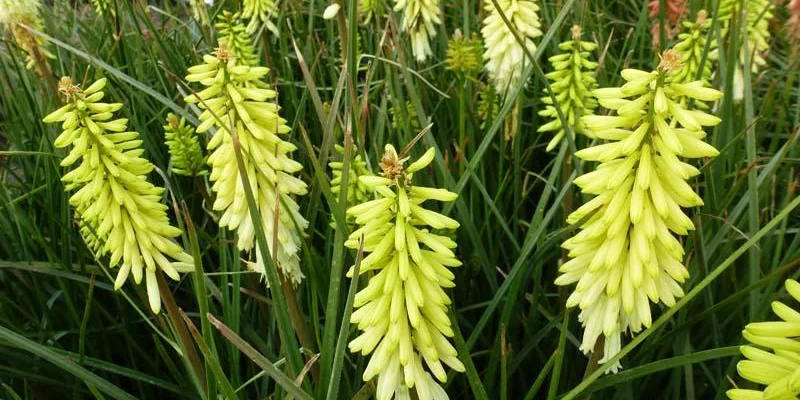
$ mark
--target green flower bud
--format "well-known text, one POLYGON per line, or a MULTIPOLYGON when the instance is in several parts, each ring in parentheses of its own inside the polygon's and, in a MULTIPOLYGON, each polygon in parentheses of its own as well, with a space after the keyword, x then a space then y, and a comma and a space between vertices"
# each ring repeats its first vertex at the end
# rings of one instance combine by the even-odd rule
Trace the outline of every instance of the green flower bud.
POLYGON ((219 44, 225 44, 234 56, 238 59, 238 63, 244 65, 257 66, 259 63, 259 59, 255 51, 250 37, 245 26, 240 21, 240 13, 234 14, 224 10, 223 13, 218 16, 217 21, 214 25, 217 30, 219 44))
POLYGON ((419 122, 418 115, 414 106, 411 101, 407 101, 402 104, 393 104, 390 110, 391 116, 391 125, 394 130, 405 129, 404 120, 407 120, 409 126, 414 132, 418 132, 421 128, 419 122))
POLYGON ((713 64, 717 59, 718 55, 717 42, 713 35, 710 44, 708 42, 711 20, 705 10, 699 10, 695 22, 683 21, 682 26, 682 31, 678 36, 680 41, 672 48, 680 54, 681 62, 683 67, 671 73, 669 78, 674 82, 687 83, 700 80, 706 87, 710 85, 713 64), (706 51, 707 46, 709 47, 706 60, 702 60, 703 55, 706 51))
MULTIPOLYGON (((457 229, 459 222, 440 214, 423 208, 422 204, 427 200, 454 201, 457 195, 444 189, 413 186, 413 170, 425 168, 432 160, 435 154, 432 148, 406 170, 403 165, 406 160, 399 157, 394 147, 388 145, 381 161, 382 177, 364 175, 358 180, 378 194, 378 198, 349 208, 347 212, 361 227, 352 233, 345 245, 356 250, 362 237, 365 256, 360 265, 360 273, 371 270, 375 272, 365 288, 356 294, 351 320, 363 333, 349 343, 349 350, 371 356, 363 376, 365 382, 377 376, 377 399, 382 400, 410 398, 413 389, 419 399, 444 399, 448 396, 438 382, 447 381, 443 364, 463 373, 464 367, 457 357, 457 352, 448 339, 454 335, 447 313, 451 301, 442 288, 453 287, 454 275, 447 268, 461 266, 454 253, 456 243, 447 237, 433 233, 430 229, 457 229)), ((347 273, 352 278, 354 271, 352 267, 347 273)))
POLYGON ((430 45, 430 40, 436 36, 436 25, 442 24, 439 0, 395 0, 394 11, 403 13, 403 18, 401 26, 401 30, 408 33, 411 41, 412 53, 418 62, 424 62, 428 56, 432 56, 432 51, 430 45))
MULTIPOLYGON (((372 198, 372 190, 359 178, 373 177, 361 155, 356 155, 350 159, 349 166, 347 192, 347 204, 361 204, 366 202, 372 198)), ((342 189, 341 183, 344 164, 342 161, 333 161, 328 164, 332 170, 331 190, 337 199, 342 189)), ((335 149, 338 154, 344 155, 344 147, 336 144, 335 149)), ((347 217, 347 222, 350 226, 355 223, 355 218, 349 215, 347 217)), ((356 146, 353 146, 352 153, 357 152, 356 146)), ((335 223, 332 221, 330 226, 335 227, 335 223)))
POLYGON ((198 176, 206 174, 205 167, 206 161, 199 143, 198 137, 192 127, 186 125, 184 118, 178 119, 175 115, 170 113, 167 117, 167 124, 163 126, 165 133, 166 143, 168 147, 171 158, 172 166, 171 171, 177 174, 188 176, 198 176))
MULTIPOLYGON (((561 43, 558 47, 566 53, 551 57, 549 61, 555 70, 545 75, 551 82, 552 96, 556 98, 557 105, 565 119, 566 124, 575 132, 592 136, 590 132, 585 131, 579 122, 582 116, 592 114, 597 105, 592 92, 597 86, 594 74, 598 64, 589 60, 590 52, 597 48, 594 43, 580 41, 581 33, 581 28, 575 24, 572 29, 572 40, 561 43)), ((565 130, 551 95, 544 95, 541 100, 548 106, 538 114, 550 118, 550 122, 539 127, 538 132, 555 131, 555 135, 547 145, 546 151, 552 151, 565 136, 565 130)))
MULTIPOLYGON (((280 107, 274 102, 277 94, 262 81, 270 69, 239 64, 226 45, 222 43, 215 53, 204 56, 204 63, 190 68, 186 81, 200 83, 206 88, 184 99, 189 103, 195 103, 202 111, 197 132, 204 133, 212 128, 216 129, 206 146, 210 153, 207 163, 212 167, 209 179, 213 182, 212 190, 218 194, 212 210, 223 212, 218 225, 236 231, 238 236, 237 247, 243 251, 251 251, 255 245, 255 228, 249 212, 245 191, 234 151, 233 134, 238 138, 244 166, 255 201, 262 219, 261 224, 269 246, 269 254, 276 254, 277 267, 294 285, 299 284, 304 276, 300 269, 298 253, 302 244, 301 236, 308 223, 300 213, 293 196, 306 194, 307 186, 303 181, 292 175, 302 169, 302 165, 289 157, 296 147, 282 138, 290 129, 278 113, 280 107)), ((256 248, 256 261, 250 265, 264 276, 265 267, 260 250, 256 248)))
POLYGON ((532 54, 536 49, 536 45, 532 40, 542 35, 541 26, 538 15, 539 6, 532 0, 497 0, 499 8, 495 8, 494 2, 487 2, 484 9, 490 13, 484 20, 481 32, 484 39, 486 69, 497 93, 505 94, 509 88, 517 85, 522 73, 523 66, 530 62, 525 54, 525 49, 532 54), (501 11, 524 43, 524 49, 519 43, 500 15, 501 11))
MULTIPOLYGON (((776 301, 772 303, 772 310, 782 321, 752 323, 746 326, 743 336, 747 341, 760 347, 744 345, 739 348, 745 359, 739 362, 737 366, 738 373, 742 378, 755 383, 767 386, 762 390, 755 390, 735 388, 727 391, 727 396, 733 400, 766 399, 793 399, 800 395, 800 340, 796 337, 800 336, 800 313, 784 303, 776 301)), ((796 301, 800 301, 800 282, 790 279, 784 283, 787 291, 796 301)))
POLYGON ((63 77, 58 88, 68 103, 43 119, 48 123, 62 122, 63 131, 55 141, 55 147, 73 147, 60 164, 65 167, 77 166, 62 177, 67 189, 75 191, 68 201, 76 210, 82 236, 97 258, 109 254, 109 266, 120 268, 115 281, 115 289, 119 289, 131 274, 138 285, 145 275, 151 311, 160 312, 160 299, 156 274, 159 269, 174 280, 179 280, 179 272, 194 272, 194 261, 173 238, 180 235, 180 230, 170 225, 166 212, 167 207, 159 202, 164 190, 149 183, 145 177, 154 167, 140 156, 143 152, 137 132, 126 132, 127 119, 109 120, 114 117, 110 113, 119 109, 121 104, 101 103, 106 79, 101 79, 83 91, 67 77, 63 77), (107 115, 98 114, 97 109, 105 110, 107 115))
MULTIPOLYGON (((623 331, 635 333, 651 324, 650 301, 672 306, 683 293, 680 284, 690 275, 682 263, 683 249, 675 234, 684 235, 695 226, 681 208, 702 205, 702 200, 685 180, 699 173, 696 168, 683 162, 679 158, 713 157, 719 152, 701 140, 705 135, 701 127, 719 124, 719 119, 699 111, 686 109, 681 100, 686 97, 698 100, 719 98, 722 93, 702 86, 701 81, 684 84, 670 82, 666 77, 680 67, 680 55, 667 50, 657 71, 624 70, 621 75, 627 82, 621 88, 599 89, 594 92, 604 106, 616 111, 616 116, 583 116, 582 123, 598 137, 608 139, 608 143, 581 150, 575 155, 584 160, 601 162, 596 170, 574 180, 583 193, 597 196, 573 212, 566 221, 571 224, 580 224, 580 231, 562 244, 572 258, 559 268, 561 275, 554 281, 558 285, 578 284, 566 303, 568 307, 580 306, 579 320, 585 328, 581 349, 586 353, 593 351, 598 337, 605 335, 603 364, 620 351, 623 331)), ((618 371, 619 363, 610 369, 618 371)))
POLYGON ((386 7, 385 0, 359 0, 358 11, 362 19, 362 23, 365 25, 370 23, 372 20, 376 20, 382 18, 386 16, 386 7))
POLYGON ((91 2, 95 8, 95 11, 98 16, 102 16, 104 13, 109 12, 111 16, 116 16, 115 9, 111 5, 109 0, 91 0, 91 2))
POLYGON ((275 0, 243 0, 242 5, 242 12, 241 17, 244 19, 249 19, 250 21, 247 26, 247 32, 251 35, 256 34, 262 25, 271 31, 275 36, 280 36, 278 29, 272 21, 273 16, 277 13, 277 6, 275 0))
POLYGON ((457 29, 452 39, 448 42, 446 64, 446 68, 451 71, 464 78, 469 78, 473 79, 481 72, 483 61, 482 55, 483 49, 480 39, 474 36, 470 38, 463 37, 460 30, 457 29))
POLYGON ((478 116, 480 123, 480 129, 487 129, 492 122, 496 119, 500 109, 500 97, 494 90, 493 85, 484 85, 482 90, 479 92, 478 105, 478 116))

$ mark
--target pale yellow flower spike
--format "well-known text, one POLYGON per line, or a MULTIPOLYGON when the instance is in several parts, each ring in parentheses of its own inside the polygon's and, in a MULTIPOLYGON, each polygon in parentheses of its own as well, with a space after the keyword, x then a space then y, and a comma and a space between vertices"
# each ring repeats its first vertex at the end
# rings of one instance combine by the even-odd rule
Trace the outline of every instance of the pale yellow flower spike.
POLYGON ((525 54, 526 48, 531 54, 537 49, 533 39, 542 35, 541 26, 538 15, 539 6, 532 0, 497 0, 499 8, 495 8, 494 2, 488 1, 484 9, 489 12, 489 16, 484 19, 481 32, 484 39, 486 69, 498 93, 502 95, 509 89, 517 85, 522 73, 523 66, 529 63, 525 54), (526 47, 521 46, 500 15, 501 11, 526 47))
MULTIPOLYGON (((447 190, 412 185, 413 173, 428 166, 436 153, 431 147, 424 155, 407 167, 403 165, 406 159, 400 159, 393 146, 388 145, 381 161, 382 176, 360 176, 360 181, 379 194, 377 199, 351 207, 347 211, 361 227, 352 233, 345 245, 356 250, 362 237, 365 256, 360 265, 360 275, 370 270, 374 273, 367 286, 356 295, 351 320, 363 333, 349 343, 349 351, 372 354, 363 375, 365 382, 377 377, 376 399, 381 400, 409 400, 413 398, 432 400, 448 399, 447 394, 437 381, 445 383, 447 375, 442 364, 463 373, 464 367, 449 339, 454 334, 447 312, 451 301, 442 288, 453 287, 454 274, 448 269, 462 265, 454 254, 456 243, 448 237, 434 234, 431 229, 455 229, 460 225, 457 221, 422 207, 426 200, 454 201, 458 195, 447 190)), ((351 278, 355 271, 351 268, 347 274, 351 278)))
MULTIPOLYGON (((561 245, 569 251, 570 260, 560 266, 556 285, 578 284, 567 301, 567 307, 580 306, 579 320, 584 327, 581 351, 592 352, 600 335, 605 336, 603 364, 620 351, 623 332, 635 333, 651 324, 650 301, 672 307, 683 294, 680 284, 690 275, 682 263, 684 249, 674 234, 685 235, 695 226, 681 208, 700 206, 703 202, 686 181, 700 174, 698 169, 678 158, 715 157, 719 151, 702 140, 706 136, 702 126, 718 125, 719 118, 700 111, 687 109, 680 102, 685 97, 705 101, 718 100, 722 95, 719 91, 705 87, 702 82, 680 83, 669 82, 667 76, 681 66, 680 55, 671 50, 664 53, 657 71, 649 72, 632 69, 623 70, 621 74, 626 83, 621 87, 598 89, 593 91, 601 106, 616 111, 616 115, 582 117, 585 128, 607 143, 578 151, 576 156, 586 161, 600 162, 596 169, 574 180, 584 193, 597 196, 570 214, 566 222, 579 225, 581 231, 561 245)), ((617 363, 609 369, 615 372, 621 366, 617 363)))
POLYGON ((114 267, 121 263, 115 282, 115 289, 119 289, 131 274, 138 285, 145 275, 150 308, 155 313, 160 312, 160 298, 156 274, 159 269, 175 281, 179 279, 179 272, 194 272, 193 258, 173 239, 181 234, 180 230, 170 225, 166 212, 167 207, 159 202, 165 189, 150 184, 145 177, 154 167, 141 156, 143 150, 137 132, 127 131, 127 119, 114 119, 113 113, 123 106, 119 103, 101 103, 107 79, 101 79, 82 91, 69 77, 61 78, 59 89, 68 103, 43 119, 48 123, 62 122, 63 131, 54 142, 56 148, 73 147, 61 162, 61 166, 68 167, 79 161, 79 165, 62 177, 67 190, 76 190, 69 200, 80 220, 81 232, 85 240, 96 256, 110 255, 109 266, 114 267))
POLYGON ((278 114, 279 108, 275 101, 276 93, 261 81, 270 69, 240 64, 223 42, 215 53, 203 57, 204 63, 190 68, 186 81, 199 83, 206 88, 184 99, 189 103, 196 103, 203 112, 200 116, 201 123, 197 128, 198 133, 208 132, 213 126, 216 130, 206 147, 211 151, 207 161, 211 168, 210 179, 213 183, 212 190, 218 195, 212 209, 223 212, 218 225, 236 231, 238 235, 237 247, 243 251, 249 251, 256 247, 256 261, 251 267, 265 276, 265 265, 255 241, 255 227, 249 212, 248 204, 234 149, 233 134, 238 138, 245 171, 262 220, 260 222, 265 233, 270 255, 275 254, 279 271, 295 285, 300 283, 304 276, 300 268, 299 259, 302 232, 309 224, 299 212, 299 207, 292 196, 307 193, 306 183, 291 175, 302 169, 302 165, 288 157, 297 147, 281 139, 290 129, 278 114))
POLYGON ((412 52, 416 59, 421 62, 425 61, 428 56, 432 55, 432 51, 430 45, 430 40, 436 36, 436 25, 441 24, 441 14, 439 0, 395 0, 394 10, 398 12, 403 12, 403 18, 401 29, 409 34, 411 40, 412 52))
MULTIPOLYGON (((727 396, 733 400, 773 399, 778 400, 791 400, 800 396, 800 339, 800 312, 781 302, 775 300, 772 304, 772 310, 782 321, 750 323, 746 326, 743 335, 746 340, 756 346, 746 345, 740 347, 740 351, 746 359, 739 362, 737 366, 738 375, 747 380, 767 387, 762 390, 741 389, 737 388, 726 391, 727 396)), ((790 279, 785 282, 786 290, 795 301, 800 301, 800 282, 790 279)))

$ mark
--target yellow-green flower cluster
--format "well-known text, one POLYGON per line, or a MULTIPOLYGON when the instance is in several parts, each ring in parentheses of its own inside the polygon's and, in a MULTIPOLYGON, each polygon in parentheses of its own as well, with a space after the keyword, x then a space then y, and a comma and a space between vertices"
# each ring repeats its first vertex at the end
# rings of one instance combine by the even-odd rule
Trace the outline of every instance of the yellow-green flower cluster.
POLYGON ((192 127, 187 125, 184 118, 179 118, 170 112, 166 119, 167 124, 163 126, 165 132, 165 136, 172 163, 171 170, 178 175, 193 176, 206 175, 205 165, 206 161, 199 142, 198 136, 192 127))
POLYGON ((460 30, 456 30, 454 36, 448 43, 446 58, 446 68, 451 71, 462 77, 471 78, 478 75, 481 71, 483 63, 482 53, 483 49, 480 39, 476 37, 467 38, 462 35, 460 30))
POLYGON ((24 26, 29 26, 39 31, 43 31, 43 22, 39 13, 41 4, 39 0, 0 0, 0 25, 11 32, 17 45, 27 54, 27 60, 26 67, 29 69, 34 67, 38 63, 42 63, 46 62, 45 57, 51 58, 54 56, 46 50, 44 39, 30 33, 24 26))
POLYGON ((302 169, 302 165, 289 157, 296 147, 282 138, 290 129, 278 114, 279 108, 275 101, 276 92, 261 82, 270 69, 237 64, 237 60, 223 43, 214 54, 203 56, 204 63, 190 68, 186 81, 199 83, 206 88, 186 98, 187 103, 196 103, 203 112, 200 116, 201 123, 197 128, 198 134, 217 129, 206 146, 211 152, 207 160, 212 169, 209 178, 213 182, 212 189, 218 195, 212 210, 223 211, 218 225, 237 231, 238 237, 237 247, 244 252, 256 248, 256 261, 252 268, 265 275, 265 265, 255 241, 256 228, 250 214, 241 175, 244 171, 262 220, 258 221, 265 232, 270 254, 275 254, 278 269, 295 284, 299 284, 304 276, 300 269, 298 252, 301 246, 301 234, 308 224, 299 211, 299 207, 292 196, 307 193, 306 183, 291 175, 302 169), (240 147, 244 170, 240 172, 234 147, 234 134, 240 147))
POLYGON ((62 177, 67 190, 76 190, 69 200, 81 222, 81 230, 89 245, 98 257, 109 253, 111 268, 121 264, 115 282, 115 289, 119 289, 131 274, 138 285, 145 276, 150 307, 154 313, 160 312, 160 298, 156 274, 161 270, 174 280, 179 280, 179 272, 192 272, 194 268, 193 259, 173 238, 181 234, 180 230, 170 225, 166 212, 167 206, 160 203, 164 189, 147 182, 147 175, 154 166, 142 157, 143 150, 137 132, 127 131, 127 119, 115 119, 113 114, 123 106, 119 103, 102 103, 106 79, 100 79, 82 92, 69 78, 62 78, 58 88, 66 96, 67 104, 43 119, 47 123, 62 122, 63 131, 54 142, 56 148, 73 147, 60 165, 68 168, 79 161, 79 165, 62 177))
MULTIPOLYGON (((362 176, 373 176, 367 167, 366 163, 360 155, 351 156, 349 166, 348 179, 346 191, 347 203, 351 205, 363 203, 372 199, 372 191, 358 178, 362 176)), ((331 161, 328 166, 332 169, 331 190, 337 199, 342 189, 342 175, 344 168, 344 161, 331 161)), ((336 144, 335 149, 338 154, 344 156, 344 147, 336 144)), ((351 216, 347 216, 347 223, 353 225, 355 218, 351 216)), ((357 150, 354 145, 352 152, 356 152, 357 150)))
MULTIPOLYGON (((776 301, 772 303, 772 310, 782 321, 750 323, 746 326, 742 336, 753 345, 740 346, 740 350, 746 359, 738 362, 737 371, 741 377, 749 381, 766 386, 763 390, 739 389, 729 389, 726 393, 731 400, 754 400, 771 399, 782 400, 797 399, 800 394, 800 337, 800 312, 784 303, 776 301)), ((785 282, 786 290, 796 301, 800 301, 800 282, 790 279, 785 282)))
POLYGON ((101 16, 105 13, 109 11, 112 16, 115 15, 115 11, 113 7, 111 7, 110 0, 91 0, 92 3, 95 9, 96 14, 101 16))
MULTIPOLYGON (((590 52, 596 49, 596 45, 590 42, 580 41, 581 29, 578 25, 572 27, 572 40, 561 43, 559 47, 564 53, 548 58, 555 70, 545 75, 551 82, 550 87, 567 126, 577 133, 586 134, 592 138, 591 132, 584 130, 580 123, 580 118, 584 115, 592 114, 597 105, 591 91, 597 87, 594 71, 598 64, 589 60, 590 52)), ((556 131, 555 135, 547 145, 546 151, 552 151, 564 137, 566 133, 558 112, 551 96, 547 95, 541 99, 548 106, 539 112, 540 116, 549 117, 551 121, 539 127, 538 132, 556 131)))
POLYGON ((404 129, 406 119, 408 122, 408 126, 415 132, 420 131, 420 125, 418 115, 416 109, 411 101, 407 100, 405 103, 399 104, 393 104, 390 110, 391 116, 391 125, 393 129, 404 129))
POLYGON ((508 89, 518 84, 522 72, 523 66, 530 61, 526 59, 525 48, 532 54, 537 49, 533 39, 542 35, 541 26, 537 12, 539 7, 534 0, 497 0, 498 9, 493 1, 487 2, 485 8, 489 14, 484 20, 481 32, 484 39, 486 69, 498 93, 505 94, 508 89), (519 43, 501 16, 503 14, 524 44, 524 47, 519 43))
MULTIPOLYGON (((616 115, 582 117, 584 125, 606 143, 578 151, 576 156, 586 161, 600 162, 596 170, 574 180, 584 193, 597 196, 570 214, 567 223, 579 224, 580 232, 562 244, 571 259, 559 268, 560 274, 555 283, 559 285, 578 284, 566 303, 568 307, 580 306, 579 320, 585 328, 581 348, 586 353, 593 351, 599 335, 605 336, 603 364, 620 351, 622 332, 636 333, 651 324, 650 301, 671 307, 683 293, 680 284, 690 275, 682 263, 684 249, 675 235, 685 235, 695 227, 682 208, 702 205, 703 201, 686 181, 700 174, 699 170, 678 158, 715 157, 719 152, 704 141, 703 126, 713 126, 720 122, 719 118, 702 112, 685 108, 680 101, 684 96, 701 101, 715 101, 723 95, 699 82, 685 83, 668 82, 667 75, 680 67, 680 57, 675 51, 666 51, 656 72, 625 69, 621 74, 626 83, 621 87, 598 89, 593 92, 603 107, 616 111, 616 115)), ((610 370, 616 371, 620 364, 615 364, 610 370)))
POLYGON ((687 83, 699 80, 710 86, 712 71, 712 64, 717 58, 717 42, 712 35, 710 44, 708 40, 711 24, 708 14, 705 10, 701 10, 697 13, 696 22, 684 21, 682 25, 682 31, 678 36, 680 41, 672 48, 679 53, 683 67, 673 72, 669 78, 675 82, 687 83), (705 53, 706 59, 702 60, 705 53), (705 52, 708 45, 708 53, 705 52))
MULTIPOLYGON (((438 382, 446 382, 446 373, 442 364, 462 373, 464 368, 448 338, 454 336, 447 310, 451 301, 442 288, 453 287, 454 274, 447 268, 461 266, 454 253, 456 243, 448 237, 432 233, 430 229, 456 229, 459 225, 457 221, 422 207, 426 200, 453 201, 458 195, 443 189, 412 185, 413 174, 427 166, 434 157, 434 149, 430 149, 421 157, 406 168, 393 147, 389 144, 381 161, 382 176, 361 176, 360 181, 379 194, 377 199, 352 207, 347 211, 362 227, 352 233, 345 245, 356 250, 362 237, 365 256, 360 265, 360 275, 370 271, 374 273, 367 286, 356 295, 351 320, 363 333, 348 344, 351 351, 372 355, 363 375, 366 382, 377 376, 377 399, 446 399, 447 395, 438 382)), ((352 277, 354 272, 352 267, 347 276, 352 277)))
POLYGON ((276 14, 277 8, 275 0, 243 0, 242 18, 251 20, 250 21, 247 26, 247 31, 250 35, 257 33, 261 26, 264 26, 277 36, 280 36, 277 28, 272 21, 272 17, 276 14))
POLYGON ((367 24, 374 20, 384 17, 386 14, 386 7, 385 0, 359 0, 358 12, 363 19, 363 24, 367 24))
POLYGON ((741 100, 744 96, 744 71, 749 69, 756 74, 760 68, 766 65, 765 55, 769 48, 770 33, 769 28, 769 21, 773 15, 774 1, 770 0, 722 0, 719 5, 719 19, 723 25, 723 36, 731 37, 732 21, 737 21, 738 32, 732 32, 738 36, 737 42, 741 50, 738 56, 738 66, 735 72, 733 90, 735 100, 741 100), (748 66, 744 64, 749 53, 751 64, 748 66), (744 32, 746 28, 747 47, 743 43, 745 37, 744 32), (743 2, 745 10, 738 9, 743 2), (742 27, 745 22, 747 27, 742 27))
POLYGON ((480 128, 485 129, 494 121, 499 113, 500 107, 500 99, 497 93, 495 93, 493 86, 486 84, 479 93, 478 104, 478 116, 480 123, 480 128))
POLYGON ((403 12, 403 18, 401 29, 409 34, 412 48, 412 52, 416 59, 421 62, 429 56, 433 54, 430 45, 430 40, 436 36, 436 25, 441 24, 441 14, 439 0, 395 0, 394 11, 403 12))
POLYGON ((237 63, 244 65, 255 66, 259 65, 259 59, 255 51, 253 44, 245 26, 240 21, 240 14, 225 11, 217 17, 217 21, 214 26, 217 30, 219 44, 225 44, 231 53, 238 59, 237 63))

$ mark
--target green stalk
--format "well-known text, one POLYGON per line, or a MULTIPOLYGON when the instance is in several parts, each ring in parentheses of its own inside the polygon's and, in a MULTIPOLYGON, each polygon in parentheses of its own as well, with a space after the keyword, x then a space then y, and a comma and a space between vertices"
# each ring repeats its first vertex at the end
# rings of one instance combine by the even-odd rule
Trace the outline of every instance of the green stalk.
POLYGON ((300 356, 299 347, 288 311, 288 304, 283 292, 279 287, 281 282, 278 276, 277 268, 269 251, 263 225, 257 222, 262 220, 256 205, 252 189, 249 183, 238 136, 235 131, 231 130, 234 151, 238 167, 248 204, 248 210, 253 221, 256 233, 256 238, 261 256, 265 264, 265 270, 271 296, 273 300, 273 310, 275 311, 278 328, 283 343, 281 347, 288 360, 287 366, 291 376, 297 376, 304 366, 300 356))
MULTIPOLYGON (((181 211, 185 222, 184 226, 189 240, 191 252, 194 261, 195 271, 191 275, 197 302, 200 314, 202 336, 208 347, 208 351, 214 355, 212 357, 219 358, 209 322, 204 316, 208 313, 208 296, 205 284, 205 275, 202 263, 202 256, 200 250, 195 227, 185 203, 182 203, 181 211)), ((210 396, 217 392, 213 378, 211 365, 208 356, 206 356, 206 368, 207 392, 210 396)))
POLYGON ((158 288, 169 318, 170 324, 176 335, 181 346, 181 354, 192 381, 197 387, 198 393, 205 399, 214 394, 206 393, 207 385, 205 371, 194 347, 192 339, 180 315, 179 309, 164 277, 162 271, 156 273, 158 284, 158 288))
MULTIPOLYGON (((347 296, 344 313, 341 323, 333 360, 331 376, 326 393, 326 400, 336 400, 338 396, 346 344, 349 336, 350 318, 352 314, 352 307, 358 285, 360 274, 360 265, 363 255, 363 236, 360 240, 359 247, 356 257, 353 269, 353 276, 347 296)), ((342 190, 343 194, 347 190, 342 190)))
POLYGON ((526 394, 524 400, 533 400, 544 382, 548 374, 552 368, 556 360, 559 353, 558 352, 554 352, 545 364, 533 384, 529 390, 526 394))
MULTIPOLYGON (((566 337, 568 330, 569 323, 570 309, 565 309, 559 337, 558 345, 555 355, 555 360, 548 393, 548 400, 554 400, 557 394, 560 381, 560 377, 563 363, 564 361, 566 349, 566 337)), ((595 357, 600 352, 594 351, 591 356, 595 357)), ((589 366, 593 365, 590 359, 589 366)), ((600 339, 598 343, 603 342, 600 339)))
MULTIPOLYGON (((748 23, 743 18, 741 26, 744 37, 741 44, 744 48, 744 57, 743 64, 745 120, 746 131, 745 136, 745 153, 750 167, 747 174, 747 194, 749 201, 747 224, 749 232, 756 232, 759 228, 759 198, 756 165, 758 163, 756 150, 757 146, 753 106, 750 65, 752 60, 750 54, 748 34, 748 23)), ((759 247, 753 247, 748 253, 749 280, 750 284, 757 282, 761 273, 760 252, 759 247)), ((759 293, 751 291, 749 309, 750 320, 758 319, 759 293)), ((742 1, 741 15, 748 15, 742 1)))

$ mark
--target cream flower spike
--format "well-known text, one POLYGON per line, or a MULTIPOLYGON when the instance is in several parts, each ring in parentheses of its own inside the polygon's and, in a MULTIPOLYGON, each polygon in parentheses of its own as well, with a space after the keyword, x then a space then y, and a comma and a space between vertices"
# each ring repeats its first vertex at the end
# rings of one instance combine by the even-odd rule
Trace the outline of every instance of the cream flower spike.
POLYGON ((247 32, 252 35, 256 34, 262 25, 271 31, 274 35, 279 36, 279 31, 272 21, 273 16, 277 13, 277 6, 275 0, 243 0, 242 15, 241 13, 242 18, 251 20, 250 21, 247 26, 247 32))
MULTIPOLYGON (((747 380, 767 387, 762 390, 742 389, 737 388, 726 391, 727 397, 733 400, 796 399, 800 394, 800 339, 800 312, 781 302, 775 300, 772 304, 772 310, 782 320, 775 322, 761 322, 748 324, 743 332, 744 338, 753 345, 740 346, 740 351, 746 359, 739 362, 737 366, 738 375, 747 380)), ((786 290, 795 301, 800 301, 800 282, 790 279, 785 282, 786 290)))
MULTIPOLYGON (((569 251, 570 260, 560 266, 556 285, 578 284, 567 301, 567 307, 581 307, 579 319, 584 328, 581 351, 592 352, 600 335, 605 336, 603 364, 620 351, 623 332, 635 333, 651 324, 650 302, 672 306, 683 293, 680 284, 690 275, 682 263, 684 249, 674 234, 685 235, 695 226, 681 208, 700 206, 703 202, 686 181, 700 174, 698 169, 678 158, 715 157, 719 152, 701 139, 705 137, 702 127, 719 124, 719 118, 700 111, 690 110, 679 103, 683 96, 704 101, 718 100, 723 94, 698 82, 686 83, 670 83, 665 77, 680 67, 680 55, 673 51, 666 51, 657 71, 649 72, 632 69, 623 70, 621 74, 626 83, 621 87, 598 89, 593 91, 603 107, 617 111, 615 116, 584 116, 581 121, 599 138, 609 142, 578 151, 576 156, 586 161, 600 162, 596 169, 574 180, 584 193, 597 196, 570 214, 566 222, 579 225, 580 231, 561 246, 569 251)), ((609 370, 616 372, 621 365, 615 364, 609 370)))
POLYGON ((760 69, 766 65, 765 55, 768 51, 770 35, 769 28, 769 20, 773 17, 774 0, 748 0, 743 2, 746 8, 743 13, 738 8, 742 0, 721 0, 718 13, 719 19, 723 24, 722 29, 723 36, 730 36, 731 22, 736 19, 739 32, 735 34, 740 35, 737 42, 741 43, 745 38, 741 27, 742 15, 746 18, 748 46, 741 46, 741 52, 738 56, 738 66, 735 72, 733 88, 734 100, 738 101, 744 99, 744 71, 749 68, 753 73, 757 73, 760 69), (751 64, 748 68, 745 64, 746 49, 750 54, 751 64))
MULTIPOLYGON (((572 40, 561 43, 559 47, 564 53, 548 58, 554 70, 545 76, 552 82, 550 86, 567 124, 577 133, 585 134, 593 138, 591 132, 585 131, 579 123, 582 116, 592 114, 597 104, 591 91, 596 88, 595 71, 597 63, 589 60, 590 52, 598 47, 593 43, 580 41, 582 27, 575 25, 572 29, 572 40)), ((548 106, 538 114, 551 119, 551 121, 539 127, 538 132, 556 131, 555 135, 547 145, 546 151, 551 151, 560 143, 566 133, 550 95, 545 95, 541 100, 548 106)))
POLYGON ((532 0, 497 0, 500 9, 495 8, 494 2, 488 1, 484 9, 490 13, 484 20, 481 32, 484 39, 486 69, 498 93, 504 95, 510 87, 517 85, 522 73, 523 66, 530 62, 525 56, 525 49, 532 53, 536 50, 536 45, 532 40, 542 35, 541 26, 538 15, 539 6, 532 0), (524 47, 517 41, 512 32, 500 16, 501 11, 524 43, 524 47))
POLYGON ((194 261, 173 238, 181 234, 180 230, 170 225, 166 212, 167 207, 159 202, 165 189, 154 186, 145 178, 154 166, 141 157, 143 151, 138 133, 127 131, 127 119, 115 119, 113 114, 123 106, 119 103, 101 103, 107 79, 100 79, 83 91, 67 77, 61 79, 59 89, 68 103, 43 119, 48 123, 62 122, 63 131, 54 142, 56 148, 73 147, 60 165, 68 168, 79 161, 79 165, 62 177, 67 190, 76 190, 68 201, 76 210, 85 241, 98 258, 106 254, 110 255, 109 266, 120 266, 115 282, 115 289, 119 289, 132 273, 134 281, 139 284, 145 276, 150 309, 157 314, 160 310, 160 297, 156 274, 160 270, 175 281, 180 279, 179 272, 194 272, 194 261))
MULTIPOLYGON (((434 158, 435 150, 431 149, 406 168, 393 146, 388 145, 381 161, 382 176, 361 176, 360 181, 378 193, 378 198, 352 207, 347 211, 361 227, 352 233, 345 245, 356 250, 362 237, 365 256, 360 265, 360 274, 373 271, 368 285, 356 295, 351 320, 363 333, 349 343, 349 351, 372 355, 362 376, 365 382, 377 377, 376 399, 380 400, 401 399, 448 399, 447 394, 437 381, 445 383, 447 376, 442 364, 463 373, 464 367, 449 339, 454 335, 447 312, 451 301, 442 288, 453 287, 454 274, 448 269, 462 265, 453 252, 457 244, 448 237, 432 233, 431 229, 455 229, 460 225, 457 221, 422 207, 426 200, 454 201, 458 195, 447 190, 413 185, 413 173, 427 167, 434 158)), ((354 271, 352 267, 347 275, 352 278, 354 271)))
POLYGON ((244 166, 255 201, 262 219, 261 223, 269 246, 269 254, 276 254, 277 267, 288 280, 297 286, 303 278, 298 256, 302 243, 302 232, 309 224, 300 213, 293 196, 307 193, 307 184, 292 175, 302 169, 302 165, 289 157, 296 147, 282 138, 290 129, 278 114, 279 106, 275 103, 276 93, 262 81, 270 69, 239 64, 224 42, 215 53, 203 57, 204 63, 190 68, 186 81, 199 83, 206 88, 186 98, 187 103, 195 103, 203 112, 196 132, 201 133, 216 129, 207 145, 211 153, 208 158, 211 171, 209 178, 213 182, 212 189, 218 195, 212 209, 223 212, 218 225, 236 231, 238 235, 237 247, 243 251, 249 251, 256 247, 256 262, 250 266, 265 276, 265 266, 255 240, 255 231, 234 151, 233 134, 237 136, 240 143, 244 166))
POLYGON ((441 24, 441 16, 439 0, 395 0, 394 11, 403 12, 403 18, 401 29, 409 34, 412 48, 412 52, 417 61, 422 62, 429 56, 433 54, 430 45, 430 40, 436 36, 436 29, 435 25, 441 24))

